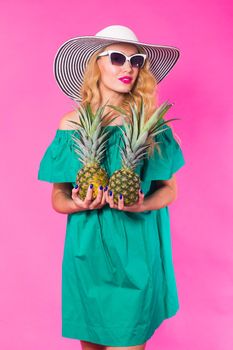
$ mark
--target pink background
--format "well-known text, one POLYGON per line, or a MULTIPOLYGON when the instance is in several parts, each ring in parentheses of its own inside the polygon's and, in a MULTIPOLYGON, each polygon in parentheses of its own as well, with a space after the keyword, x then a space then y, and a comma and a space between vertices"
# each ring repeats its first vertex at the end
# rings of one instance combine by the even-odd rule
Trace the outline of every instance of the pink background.
POLYGON ((222 0, 202 1, 153 1, 143 0, 141 7, 139 2, 118 0, 111 10, 108 1, 12 1, 1 1, 0 17, 1 53, 1 171, 2 179, 0 263, 1 278, 0 307, 0 348, 5 350, 80 349, 79 341, 61 337, 61 266, 65 233, 66 215, 60 215, 52 209, 50 197, 52 185, 36 180, 40 159, 55 133, 62 114, 72 109, 72 101, 61 92, 54 80, 52 69, 53 58, 57 49, 65 40, 76 36, 93 35, 105 26, 119 24, 131 27, 142 42, 174 45, 181 49, 181 57, 175 67, 159 86, 160 101, 167 99, 175 103, 169 117, 177 117, 182 119, 172 123, 181 140, 186 164, 177 174, 179 193, 178 199, 170 205, 173 253, 180 305, 177 315, 164 321, 147 344, 147 349, 180 350, 233 350, 232 326, 233 322, 232 249, 232 178, 233 151, 232 118, 232 1, 222 0))

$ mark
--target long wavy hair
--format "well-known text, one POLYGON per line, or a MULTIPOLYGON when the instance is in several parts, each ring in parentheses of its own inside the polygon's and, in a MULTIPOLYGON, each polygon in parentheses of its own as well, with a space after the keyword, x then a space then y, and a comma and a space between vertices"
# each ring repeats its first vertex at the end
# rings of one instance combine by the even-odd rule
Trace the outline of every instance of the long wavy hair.
MULTIPOLYGON (((124 93, 124 97, 123 101, 119 107, 123 108, 130 116, 131 112, 129 103, 136 103, 138 109, 141 101, 141 96, 144 102, 145 112, 145 120, 146 122, 155 111, 158 107, 158 86, 157 82, 155 78, 150 71, 150 67, 149 60, 146 60, 145 64, 140 70, 134 85, 132 89, 129 93, 124 93)), ((89 60, 85 70, 82 87, 80 92, 81 94, 81 103, 84 107, 89 102, 91 107, 94 112, 98 109, 101 103, 101 96, 98 83, 101 75, 101 73, 97 63, 97 58, 98 54, 106 50, 106 47, 97 51, 93 54, 89 60)), ((148 151, 149 155, 153 155, 154 147, 156 147, 160 155, 161 153, 160 148, 158 144, 152 139, 148 140, 150 147, 148 151)), ((138 53, 145 53, 144 49, 135 45, 138 49, 138 53)))

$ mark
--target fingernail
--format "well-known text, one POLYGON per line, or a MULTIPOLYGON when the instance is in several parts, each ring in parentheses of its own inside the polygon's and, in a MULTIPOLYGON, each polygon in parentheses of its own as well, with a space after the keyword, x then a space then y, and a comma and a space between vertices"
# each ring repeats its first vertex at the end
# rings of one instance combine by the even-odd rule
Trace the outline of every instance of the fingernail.
POLYGON ((101 190, 103 190, 102 184, 99 188, 101 190))
POLYGON ((93 184, 90 184, 90 188, 93 188, 93 184))
POLYGON ((104 189, 105 192, 108 188, 108 187, 107 185, 104 189))
POLYGON ((120 199, 122 199, 122 194, 120 194, 120 199))
POLYGON ((140 192, 143 193, 142 189, 140 189, 140 192))
POLYGON ((112 191, 110 189, 109 194, 111 197, 112 195, 112 191))
POLYGON ((78 188, 78 184, 76 184, 74 188, 77 189, 78 188))

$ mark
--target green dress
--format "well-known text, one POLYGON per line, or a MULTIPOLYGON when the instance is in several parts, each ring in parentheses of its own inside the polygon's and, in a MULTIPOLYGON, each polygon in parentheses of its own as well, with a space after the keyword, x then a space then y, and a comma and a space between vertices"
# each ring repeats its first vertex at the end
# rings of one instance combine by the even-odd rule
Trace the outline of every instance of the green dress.
MULTIPOLYGON (((67 215, 67 222, 62 265, 62 336, 110 346, 132 346, 142 344, 148 340, 164 319, 172 317, 179 309, 177 290, 172 257, 169 211, 167 206, 160 209, 135 213, 113 209, 107 204, 101 209, 78 212, 67 215)), ((153 156, 141 161, 135 171, 140 175, 142 182, 142 190, 146 196, 155 191, 158 185, 155 180, 168 180, 185 162, 181 148, 173 136, 172 129, 168 126, 163 125, 167 130, 155 136, 155 140, 160 142, 161 157, 155 148, 153 156)), ((57 129, 54 138, 47 148, 40 163, 37 179, 53 183, 69 182, 74 186, 77 172, 82 166, 75 153, 71 136, 74 131, 57 129)), ((103 163, 110 177, 121 166, 119 146, 123 146, 120 129, 116 126, 107 126, 110 131, 108 145, 103 163)))

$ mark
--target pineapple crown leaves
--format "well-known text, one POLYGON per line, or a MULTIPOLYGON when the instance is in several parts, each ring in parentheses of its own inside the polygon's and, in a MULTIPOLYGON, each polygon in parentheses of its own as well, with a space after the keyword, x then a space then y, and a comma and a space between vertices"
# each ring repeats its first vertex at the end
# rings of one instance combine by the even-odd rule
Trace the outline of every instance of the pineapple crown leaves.
MULTIPOLYGON (((138 152, 134 153, 132 152, 130 148, 127 147, 127 150, 123 148, 123 150, 118 144, 117 146, 121 155, 122 163, 122 169, 129 169, 134 170, 138 164, 138 163, 143 157, 143 156, 148 153, 142 153, 142 149, 138 150, 138 152)), ((145 149, 149 147, 145 146, 142 148, 145 149)))
MULTIPOLYGON (((167 101, 160 105, 148 120, 145 123, 145 111, 143 98, 140 94, 140 98, 141 102, 138 110, 135 100, 133 106, 129 101, 129 105, 132 113, 132 117, 123 109, 117 106, 111 105, 107 105, 114 109, 127 116, 131 120, 131 124, 127 124, 123 119, 123 124, 126 130, 128 137, 133 144, 143 132, 148 131, 148 136, 154 137, 158 132, 157 130, 164 124, 166 124, 171 121, 175 120, 179 120, 179 118, 174 118, 160 123, 160 121, 167 112, 174 104, 167 101), (132 123, 134 127, 132 129, 132 123)), ((165 131, 166 129, 161 130, 165 131)))
MULTIPOLYGON (((169 128, 161 129, 162 125, 166 124, 172 120, 176 120, 179 118, 174 118, 160 123, 163 117, 171 107, 173 104, 166 101, 156 109, 156 110, 150 118, 150 119, 145 122, 145 113, 144 102, 142 96, 140 96, 141 103, 140 103, 139 109, 134 99, 134 104, 129 103, 130 109, 132 113, 131 119, 131 123, 127 124, 123 119, 123 125, 125 130, 121 129, 123 138, 124 145, 124 149, 121 150, 121 152, 123 167, 127 166, 134 169, 138 162, 143 159, 145 155, 148 155, 148 152, 143 152, 148 150, 150 146, 149 140, 153 138, 158 134, 168 129, 169 128)), ((128 113, 124 109, 111 105, 109 106, 123 114, 129 117, 128 113)), ((161 142, 155 142, 158 144, 161 142)))
MULTIPOLYGON (((76 112, 79 113, 79 122, 68 120, 73 124, 71 125, 76 125, 75 131, 79 134, 80 138, 76 137, 75 134, 71 136, 74 142, 74 149, 80 160, 84 165, 91 162, 96 162, 100 163, 104 155, 106 143, 108 141, 107 136, 109 133, 102 125, 103 121, 106 119, 110 112, 109 112, 102 116, 106 105, 98 108, 95 114, 93 112, 91 108, 90 103, 87 103, 85 107, 81 106, 78 110, 75 105, 76 112)), ((106 123, 108 124, 110 121, 106 123)))
MULTIPOLYGON (((175 104, 173 103, 169 103, 169 101, 165 101, 164 103, 159 106, 149 119, 145 123, 145 113, 144 102, 142 96, 140 96, 141 101, 139 109, 138 109, 135 101, 133 106, 130 102, 129 104, 132 112, 131 124, 126 124, 124 121, 123 123, 127 132, 127 134, 133 144, 143 132, 148 131, 148 136, 153 137, 157 134, 164 131, 169 128, 160 130, 162 131, 158 131, 163 125, 175 120, 179 120, 179 118, 175 118, 160 122, 169 109, 175 104), (135 126, 132 129, 132 123, 135 126)), ((123 109, 110 105, 114 109, 119 110, 123 114, 129 116, 127 112, 123 109)))
MULTIPOLYGON (((75 105, 74 108, 79 116, 79 123, 74 121, 69 120, 72 123, 84 129, 88 135, 92 135, 93 131, 95 131, 98 125, 101 124, 102 126, 103 122, 107 119, 107 117, 111 112, 106 113, 104 116, 102 116, 105 108, 106 108, 108 101, 101 107, 100 105, 97 110, 95 115, 93 112, 90 103, 87 103, 85 107, 81 105, 78 109, 75 105)), ((106 121, 106 125, 107 125, 111 122, 117 118, 117 116, 110 119, 112 120, 106 121)))
POLYGON ((147 151, 150 146, 149 144, 145 144, 147 137, 147 133, 144 133, 144 137, 142 138, 141 139, 141 143, 139 143, 137 147, 136 144, 133 148, 132 145, 126 131, 125 131, 119 127, 121 130, 123 135, 122 138, 122 142, 123 140, 124 147, 120 149, 120 151, 122 159, 122 167, 125 168, 130 168, 134 170, 141 159, 142 160, 147 154, 148 153, 143 151, 147 151))

